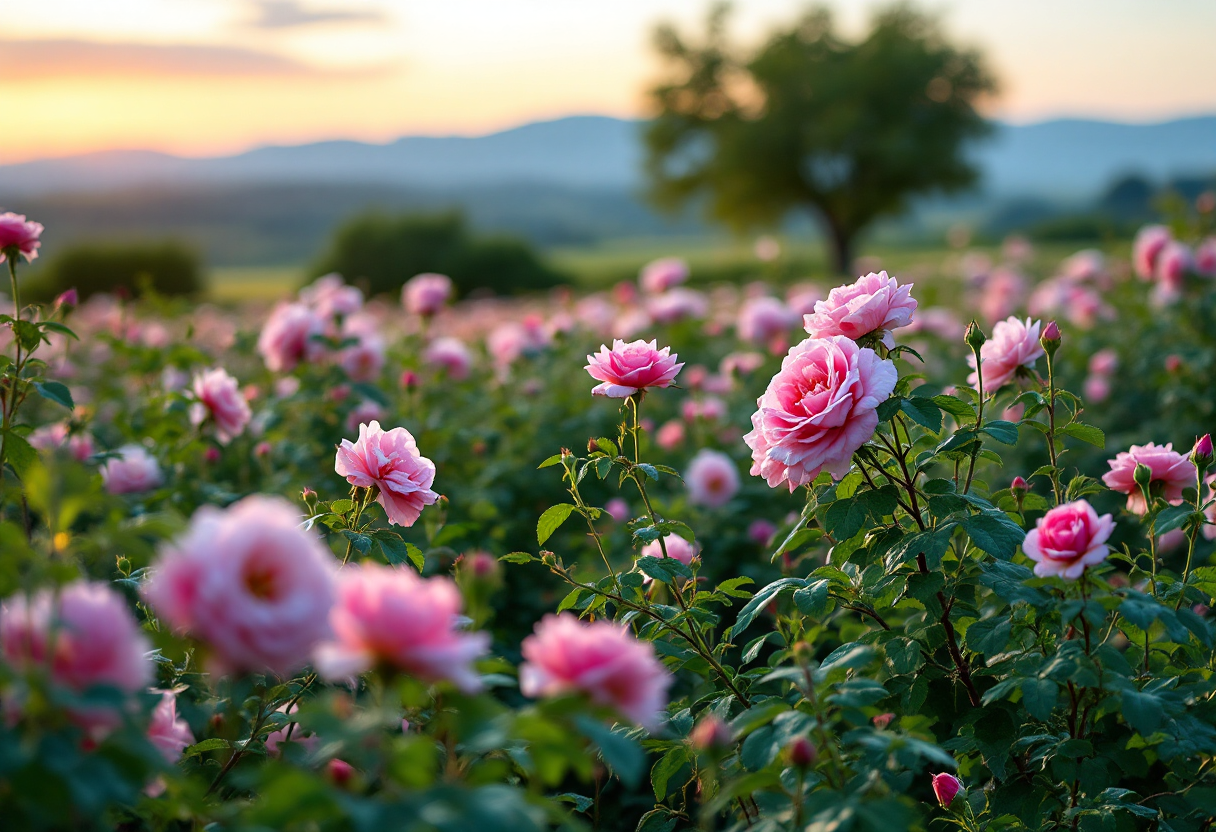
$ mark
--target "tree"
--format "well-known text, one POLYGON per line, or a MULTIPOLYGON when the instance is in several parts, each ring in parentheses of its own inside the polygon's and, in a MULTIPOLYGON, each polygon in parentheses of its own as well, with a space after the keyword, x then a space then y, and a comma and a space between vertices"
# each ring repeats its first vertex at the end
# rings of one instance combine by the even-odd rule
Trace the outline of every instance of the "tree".
POLYGON ((790 28, 776 33, 752 56, 740 60, 725 38, 726 6, 711 11, 705 44, 693 47, 668 25, 656 31, 657 49, 675 69, 674 79, 650 92, 659 114, 646 131, 651 199, 662 208, 673 209, 702 198, 709 217, 740 230, 775 223, 796 209, 810 210, 822 223, 838 272, 847 272, 857 235, 878 218, 901 213, 914 195, 958 191, 976 182, 978 172, 963 155, 967 141, 985 135, 991 128, 974 107, 980 98, 995 91, 995 82, 977 52, 959 50, 947 43, 936 20, 901 4, 878 13, 864 39, 850 43, 837 34, 827 10, 812 10, 790 28))

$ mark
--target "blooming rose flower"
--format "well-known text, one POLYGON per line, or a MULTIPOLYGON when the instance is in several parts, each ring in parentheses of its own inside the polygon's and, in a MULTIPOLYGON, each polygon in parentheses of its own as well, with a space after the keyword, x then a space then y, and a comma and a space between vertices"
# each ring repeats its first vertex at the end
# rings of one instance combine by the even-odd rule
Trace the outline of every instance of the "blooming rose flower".
POLYGON ((690 745, 700 751, 721 751, 730 747, 735 741, 734 732, 727 723, 715 714, 710 712, 700 719, 690 732, 688 738, 690 745))
MULTIPOLYGON (((992 336, 983 345, 980 351, 981 367, 984 391, 991 393, 1014 378, 1019 367, 1033 367, 1038 358, 1045 354, 1039 342, 1041 323, 1027 318, 1025 322, 1013 317, 995 324, 992 336)), ((968 383, 975 387, 981 377, 974 371, 968 377, 968 383)), ((975 355, 968 355, 969 366, 975 367, 975 355)))
POLYGON ((1085 400, 1093 404, 1100 403, 1108 399, 1111 393, 1111 384, 1108 376, 1092 374, 1085 378, 1082 385, 1082 389, 1085 400))
POLYGON ((530 317, 522 323, 511 321, 495 327, 486 338, 487 350, 499 371, 507 369, 520 356, 538 354, 550 344, 551 340, 539 319, 530 317))
POLYGON ((424 506, 435 504, 439 495, 431 489, 435 475, 435 467, 431 460, 420 455, 414 437, 404 428, 398 427, 385 432, 376 420, 360 426, 357 442, 344 439, 337 451, 335 470, 351 484, 363 488, 377 486, 380 492, 377 498, 392 525, 411 526, 417 520, 424 506))
POLYGON ((1132 257, 1134 270, 1139 277, 1144 280, 1151 280, 1156 273, 1158 257, 1167 244, 1171 241, 1172 235, 1167 227, 1160 225, 1149 225, 1140 229, 1134 240, 1132 257))
POLYGON ((0 262, 4 262, 8 254, 16 252, 29 261, 37 258, 40 245, 40 236, 44 229, 42 224, 27 220, 25 216, 10 212, 0 213, 0 262))
POLYGON ((269 672, 285 677, 306 664, 315 645, 328 635, 328 613, 334 601, 335 560, 317 536, 300 527, 300 516, 290 503, 280 498, 256 495, 245 498, 224 510, 205 505, 195 513, 185 534, 163 549, 144 588, 144 597, 156 612, 172 629, 188 632, 210 645, 223 669, 234 671, 269 672))
POLYGON ((669 386, 684 365, 677 362, 678 356, 671 353, 669 346, 659 350, 656 341, 647 342, 639 340, 628 343, 616 339, 610 351, 606 345, 602 345, 599 353, 587 356, 588 364, 585 368, 593 378, 602 382, 592 390, 593 395, 601 395, 617 398, 624 398, 653 387, 664 388, 669 386))
POLYGON ((854 341, 843 335, 820 339, 810 338, 790 349, 779 372, 771 380, 752 417, 753 430, 743 438, 752 451, 753 464, 750 474, 762 476, 772 488, 785 481, 791 491, 813 480, 823 470, 839 480, 848 472, 853 453, 871 438, 878 424, 877 406, 892 393, 898 376, 892 361, 880 359, 872 349, 858 347, 854 341))
POLYGON ((670 257, 655 260, 642 267, 639 276, 639 283, 644 291, 653 294, 662 293, 686 281, 690 273, 689 265, 682 258, 670 257))
POLYGON ((778 299, 766 296, 748 299, 740 309, 736 327, 738 335, 742 340, 759 344, 766 344, 774 338, 785 334, 798 323, 799 319, 794 312, 778 299))
POLYGON ((334 637, 320 644, 316 651, 316 667, 323 676, 332 679, 348 678, 380 665, 388 665, 430 682, 446 680, 468 693, 481 689, 481 680, 471 664, 489 650, 490 636, 485 633, 465 633, 458 630, 462 601, 457 585, 447 577, 422 578, 409 568, 396 568, 370 562, 344 568, 338 578, 338 597, 329 618, 334 637))
POLYGON ((194 743, 194 738, 189 726, 185 721, 178 718, 176 706, 176 693, 169 691, 164 691, 162 698, 153 711, 147 731, 147 737, 151 742, 164 756, 167 762, 174 763, 180 759, 185 747, 194 743))
POLYGON ((808 284, 800 284, 792 287, 786 292, 786 306, 802 319, 805 315, 814 313, 815 303, 823 299, 823 293, 818 287, 808 284))
POLYGON ((435 315, 441 310, 452 294, 453 284, 450 278, 444 275, 432 273, 423 273, 411 278, 404 286, 402 292, 402 302, 406 310, 412 314, 428 317, 435 315))
POLYGON ((686 480, 689 491, 689 499, 691 503, 717 509, 729 502, 739 489, 739 476, 734 463, 729 456, 719 451, 702 449, 692 458, 686 473, 686 480))
POLYGON ((760 546, 767 546, 779 529, 775 524, 763 519, 756 519, 749 525, 747 533, 749 539, 753 542, 760 546))
POLYGON ((358 313, 363 307, 363 292, 355 286, 346 285, 340 274, 332 273, 319 278, 299 292, 299 300, 326 320, 338 316, 348 316, 358 313))
MULTIPOLYGON (((682 286, 652 297, 647 303, 645 312, 653 322, 660 324, 671 324, 688 319, 702 319, 709 313, 709 301, 703 293, 682 286)), ((649 326, 649 321, 639 320, 642 326, 649 326)))
POLYGON ((652 730, 661 724, 672 677, 657 658, 651 643, 636 640, 626 629, 607 621, 585 623, 570 614, 546 615, 536 626, 534 634, 524 639, 521 651, 525 661, 520 667, 520 690, 529 698, 583 692, 594 704, 612 707, 628 719, 652 730))
POLYGON ((1118 453, 1114 459, 1107 462, 1112 469, 1102 477, 1104 483, 1113 490, 1128 495, 1127 510, 1142 516, 1147 512, 1147 506, 1139 486, 1135 483, 1134 472, 1137 464, 1145 464, 1151 471, 1150 490, 1161 494, 1166 501, 1174 505, 1181 504, 1183 489, 1196 484, 1197 473, 1194 464, 1183 455, 1174 451, 1170 442, 1163 446, 1150 443, 1142 446, 1132 446, 1128 451, 1118 453))
POLYGON ((1027 280, 1017 271, 1009 267, 1001 266, 996 268, 984 279, 979 306, 980 311, 984 318, 991 322, 1001 320, 1009 316, 1021 303, 1026 294, 1027 280))
POLYGON ((1161 286, 1166 287, 1166 291, 1175 294, 1180 292, 1186 275, 1194 269, 1194 260, 1190 248, 1181 242, 1170 240, 1161 250, 1156 259, 1156 276, 1161 286))
POLYGON ((912 284, 901 285, 883 271, 864 275, 852 284, 834 288, 829 292, 828 299, 815 303, 815 312, 804 317, 805 330, 815 339, 839 335, 855 340, 874 333, 888 346, 895 345, 889 331, 910 324, 918 302, 910 296, 912 284))
POLYGON ((610 499, 605 505, 604 509, 609 516, 616 522, 623 522, 629 519, 631 515, 630 509, 626 501, 619 497, 610 499))
POLYGON ((320 357, 324 347, 313 337, 324 333, 325 321, 307 306, 299 303, 280 303, 272 312, 260 334, 257 347, 268 369, 274 372, 287 372, 293 369, 302 361, 310 361, 320 357))
POLYGON ((1106 278, 1106 270, 1105 257, 1099 250, 1093 249, 1080 250, 1063 261, 1059 267, 1059 275, 1071 281, 1100 281, 1106 278))
POLYGON ((1107 348, 1094 353, 1089 360, 1088 365, 1090 372, 1098 375, 1109 376, 1113 374, 1117 369, 1119 364, 1118 355, 1113 349, 1107 348))
POLYGON ((349 432, 357 432, 360 425, 369 424, 384 417, 384 409, 377 403, 369 399, 365 399, 355 406, 348 414, 345 420, 345 426, 349 432))
POLYGON ((252 416, 250 407, 240 389, 238 381, 221 368, 213 368, 196 375, 193 382, 193 391, 197 402, 191 407, 191 422, 200 426, 209 416, 215 425, 216 437, 221 444, 226 444, 242 433, 252 416))
POLYGON ((426 348, 423 354, 423 359, 428 365, 443 369, 449 377, 455 380, 462 380, 468 377, 472 361, 472 355, 464 343, 459 338, 451 337, 440 337, 432 341, 426 348))
POLYGON ((666 422, 660 427, 655 436, 656 444, 665 451, 671 451, 683 444, 686 434, 684 423, 674 419, 666 422))
POLYGON ((964 791, 961 781, 953 775, 948 773, 940 773, 932 776, 932 788, 942 808, 948 808, 960 791, 964 791))
POLYGON ((28 437, 29 445, 46 453, 66 447, 73 458, 79 462, 84 462, 95 452, 91 435, 86 432, 70 434, 70 425, 66 422, 58 422, 35 429, 28 437))
POLYGON ((1194 268, 1197 273, 1206 277, 1216 277, 1216 236, 1208 236, 1194 251, 1194 268))
POLYGON ((159 487, 163 481, 161 471, 156 459, 142 446, 134 444, 121 446, 116 452, 118 456, 107 460, 101 467, 101 473, 105 487, 111 494, 122 494, 146 492, 159 487))
POLYGON ((1040 577, 1055 575, 1071 580, 1078 578, 1087 567, 1101 563, 1108 556, 1109 548, 1106 543, 1114 529, 1115 523, 1110 514, 1099 516, 1086 500, 1082 499, 1052 509, 1037 521, 1036 528, 1028 532, 1023 543, 1023 552, 1036 563, 1033 571, 1040 577))
MULTIPOLYGON (((146 688, 153 677, 153 664, 148 655, 151 646, 122 596, 105 584, 76 581, 61 588, 58 593, 45 588, 31 597, 15 595, 0 604, 0 649, 7 664, 15 668, 47 667, 54 682, 79 693, 95 686, 106 685, 132 695, 146 688)), ((119 724, 119 715, 103 705, 70 709, 72 719, 87 729, 105 729, 119 724)))

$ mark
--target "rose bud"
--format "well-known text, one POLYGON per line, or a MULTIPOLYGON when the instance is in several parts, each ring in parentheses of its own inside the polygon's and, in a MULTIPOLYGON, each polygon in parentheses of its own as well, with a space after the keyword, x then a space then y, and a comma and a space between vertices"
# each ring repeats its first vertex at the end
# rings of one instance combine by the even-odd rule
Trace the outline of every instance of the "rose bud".
POLYGON ((1058 325, 1055 321, 1051 321, 1043 328, 1040 338, 1040 344, 1049 357, 1052 357, 1059 348, 1062 338, 1058 325))
POLYGON ((872 719, 872 723, 879 729, 885 729, 895 717, 895 714, 889 712, 874 716, 872 719))
POLYGON ((1029 485, 1025 479, 1019 475, 1015 477, 1010 486, 1012 491, 1017 492, 1027 492, 1029 489, 1029 485))
POLYGON ((1152 468, 1141 462, 1137 462, 1134 469, 1133 476, 1133 481, 1143 489, 1147 489, 1150 485, 1153 478, 1153 473, 1152 468))
POLYGON ((211 446, 206 449, 205 454, 205 461, 210 464, 217 463, 220 459, 220 452, 218 448, 211 446))
POLYGON ((417 374, 410 370, 406 370, 401 374, 400 381, 401 388, 408 391, 417 387, 419 380, 417 374))
POLYGON ((354 769, 350 764, 340 759, 334 758, 329 761, 327 765, 327 776, 337 786, 342 787, 348 784, 354 775, 354 769))
POLYGON ((1210 434, 1206 434, 1196 442, 1191 455, 1191 460, 1201 473, 1212 464, 1214 457, 1213 443, 1210 434))
POLYGON ((796 737, 785 747, 785 756, 791 766, 802 768, 806 768, 814 764, 817 757, 817 751, 812 743, 805 737, 796 737))
POLYGON ((712 752, 726 750, 734 743, 734 734, 728 724, 719 717, 713 714, 709 714, 702 718, 692 730, 689 735, 689 742, 695 750, 712 752))
POLYGON ((254 451, 255 456, 259 458, 266 458, 271 454, 272 448, 269 442, 261 441, 255 446, 254 451))
POLYGON ((969 323, 965 332, 964 339, 965 343, 974 350, 978 351, 987 340, 985 335, 978 325, 974 320, 969 323))
POLYGON ((940 773, 932 777, 932 787, 941 807, 948 808, 957 795, 965 791, 960 780, 952 774, 946 773, 940 773))
POLYGON ((79 304, 79 298, 77 290, 74 287, 65 291, 58 296, 54 302, 54 308, 69 310, 75 307, 79 304))

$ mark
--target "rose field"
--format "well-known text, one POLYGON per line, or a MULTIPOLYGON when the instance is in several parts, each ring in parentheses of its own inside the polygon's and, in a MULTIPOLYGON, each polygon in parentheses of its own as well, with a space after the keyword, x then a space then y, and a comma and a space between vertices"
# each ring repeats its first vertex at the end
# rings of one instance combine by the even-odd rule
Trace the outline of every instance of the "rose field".
POLYGON ((1216 511, 1212 489, 1216 419, 1216 240, 1210 199, 1124 244, 1051 258, 1015 237, 996 250, 958 250, 934 266, 902 270, 865 262, 840 281, 705 283, 679 258, 658 259, 609 291, 459 298, 445 275, 416 275, 399 295, 365 296, 358 274, 323 276, 271 305, 65 293, 49 304, 26 303, 24 276, 43 249, 38 216, 0 215, 5 281, 0 349, 0 829, 43 830, 756 830, 1211 830, 1216 818, 1216 511))

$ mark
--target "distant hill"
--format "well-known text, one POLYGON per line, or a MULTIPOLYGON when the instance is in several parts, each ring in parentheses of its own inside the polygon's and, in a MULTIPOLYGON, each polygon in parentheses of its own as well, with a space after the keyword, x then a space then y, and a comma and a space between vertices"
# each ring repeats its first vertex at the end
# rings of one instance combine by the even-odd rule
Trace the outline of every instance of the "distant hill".
MULTIPOLYGON (((265 147, 228 157, 188 159, 146 151, 118 151, 0 166, 0 202, 16 196, 132 188, 214 185, 295 184, 390 185, 437 190, 529 183, 572 189, 634 190, 641 182, 641 123, 600 116, 577 116, 531 124, 480 137, 405 137, 384 145, 339 140, 297 146, 265 147)), ((974 155, 984 174, 984 189, 990 196, 1040 196, 1091 199, 1116 176, 1135 171, 1157 178, 1216 170, 1216 115, 1141 125, 1074 119, 1057 120, 1027 125, 1000 125, 992 138, 975 148, 974 155)))

